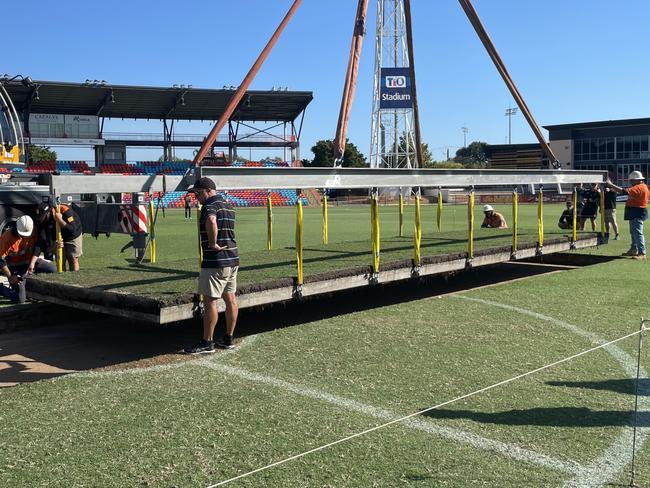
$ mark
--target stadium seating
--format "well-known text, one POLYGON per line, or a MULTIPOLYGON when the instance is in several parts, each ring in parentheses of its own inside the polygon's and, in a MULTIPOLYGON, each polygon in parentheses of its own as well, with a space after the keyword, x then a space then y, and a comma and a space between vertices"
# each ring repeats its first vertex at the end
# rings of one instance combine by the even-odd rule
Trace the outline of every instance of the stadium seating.
MULTIPOLYGON (((222 193, 222 196, 235 207, 261 207, 266 206, 267 192, 262 190, 238 190, 222 193)), ((298 200, 294 190, 280 190, 271 192, 271 199, 273 206, 295 206, 298 200)), ((165 193, 162 198, 162 206, 165 208, 183 208, 185 192, 179 191, 165 193)), ((128 204, 132 202, 130 193, 126 193, 122 195, 122 202, 128 204)), ((157 205, 159 194, 154 191, 153 196, 155 204, 157 205)), ((192 207, 196 206, 196 201, 194 195, 192 195, 192 207)), ((308 202, 305 197, 302 197, 302 204, 307 206, 308 202)), ((145 199, 149 202, 150 195, 145 193, 145 199)))
POLYGON ((88 164, 84 161, 71 161, 64 160, 60 161, 39 161, 31 163, 25 168, 25 172, 34 173, 44 173, 56 171, 60 173, 84 173, 90 170, 88 164))

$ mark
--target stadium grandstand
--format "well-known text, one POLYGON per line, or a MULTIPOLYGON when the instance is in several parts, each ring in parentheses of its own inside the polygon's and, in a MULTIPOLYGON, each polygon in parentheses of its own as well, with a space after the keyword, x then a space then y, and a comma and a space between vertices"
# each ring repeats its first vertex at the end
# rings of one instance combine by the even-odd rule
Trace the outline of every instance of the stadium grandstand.
MULTIPOLYGON (((23 115, 23 135, 26 143, 66 147, 88 147, 93 149, 95 166, 127 163, 127 149, 131 147, 162 148, 164 161, 172 161, 176 148, 199 148, 203 142, 205 134, 179 134, 175 125, 176 121, 216 121, 224 112, 234 93, 234 87, 219 89, 200 89, 184 85, 169 87, 150 87, 115 85, 89 80, 84 83, 48 81, 33 81, 28 85, 16 82, 4 85, 18 112, 23 115), (118 133, 105 131, 105 122, 111 119, 126 119, 161 122, 161 131, 156 133, 118 133)), ((214 148, 226 148, 229 162, 238 160, 238 148, 281 152, 283 161, 300 161, 300 138, 306 108, 314 97, 310 91, 269 90, 249 90, 228 121, 228 131, 214 142, 211 155, 204 160, 215 161, 214 148)), ((76 166, 69 169, 62 165, 51 170, 77 172, 76 166)), ((122 167, 128 175, 132 168, 122 167)))

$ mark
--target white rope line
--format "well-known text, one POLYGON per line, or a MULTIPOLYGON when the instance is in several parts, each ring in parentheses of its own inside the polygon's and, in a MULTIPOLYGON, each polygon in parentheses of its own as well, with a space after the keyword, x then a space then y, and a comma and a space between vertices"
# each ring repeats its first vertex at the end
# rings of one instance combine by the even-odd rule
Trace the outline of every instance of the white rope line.
POLYGON ((277 466, 303 457, 353 439, 409 419, 456 402, 476 395, 525 377, 553 367, 600 349, 642 333, 645 329, 636 331, 603 344, 591 348, 571 356, 510 378, 480 389, 405 416, 345 437, 329 443, 295 455, 217 483, 209 486, 206 488, 215 488, 277 466))

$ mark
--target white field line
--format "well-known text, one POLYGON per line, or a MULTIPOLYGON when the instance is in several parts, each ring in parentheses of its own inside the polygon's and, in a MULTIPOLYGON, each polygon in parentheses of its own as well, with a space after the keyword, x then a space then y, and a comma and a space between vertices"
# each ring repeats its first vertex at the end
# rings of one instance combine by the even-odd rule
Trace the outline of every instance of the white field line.
MULTIPOLYGON (((600 456, 584 468, 584 472, 580 473, 572 479, 566 482, 564 486, 574 488, 599 487, 610 481, 620 473, 631 460, 632 428, 625 428, 613 444, 600 456)), ((596 334, 584 330, 570 323, 525 309, 492 301, 459 295, 453 295, 453 297, 475 302, 515 312, 548 322, 566 329, 596 344, 602 344, 608 342, 596 334)), ((636 378, 636 360, 616 345, 612 344, 604 348, 620 365, 630 378, 636 378)), ((650 390, 641 383, 639 389, 639 410, 650 410, 650 390)), ((650 427, 637 427, 637 452, 642 448, 650 433, 650 427)), ((647 377, 645 370, 640 369, 640 377, 647 377)), ((631 416, 630 425, 634 422, 631 416)))
POLYGON ((236 348, 217 352, 212 355, 209 360, 204 357, 201 359, 197 358, 185 360, 170 364, 164 364, 138 368, 137 367, 119 370, 99 371, 84 371, 52 378, 50 381, 62 380, 69 377, 78 378, 83 378, 88 377, 95 378, 114 377, 126 375, 135 375, 158 371, 162 371, 180 368, 186 366, 204 362, 207 360, 213 362, 219 361, 239 352, 243 349, 250 347, 259 336, 256 334, 244 338, 236 348))
MULTIPOLYGON (((453 441, 469 445, 475 448, 492 451, 513 459, 574 475, 582 471, 582 467, 577 462, 560 460, 513 445, 485 438, 478 435, 438 425, 431 421, 418 418, 409 418, 400 423, 412 429, 440 436, 453 441)), ((383 420, 391 420, 399 418, 399 414, 313 388, 292 383, 270 376, 251 372, 229 365, 204 361, 191 364, 206 367, 235 376, 247 381, 270 386, 309 398, 330 403, 338 407, 343 408, 383 420)))

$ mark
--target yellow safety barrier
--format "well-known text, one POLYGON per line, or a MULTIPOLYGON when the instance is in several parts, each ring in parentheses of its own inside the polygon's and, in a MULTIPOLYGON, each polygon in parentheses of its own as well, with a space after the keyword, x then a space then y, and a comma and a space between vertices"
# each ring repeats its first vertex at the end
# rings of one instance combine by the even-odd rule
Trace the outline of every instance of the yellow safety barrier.
POLYGON ((543 189, 540 187, 538 194, 538 237, 538 246, 540 250, 543 246, 544 242, 544 232, 543 209, 543 189))
POLYGON ((421 238, 422 234, 421 221, 420 196, 419 194, 415 196, 415 218, 414 241, 414 266, 420 266, 421 262, 421 238))
POLYGON ((441 190, 438 191, 437 212, 437 230, 440 232, 442 229, 442 219, 443 203, 442 194, 441 190))
POLYGON ((371 231, 372 247, 373 261, 372 266, 375 273, 379 273, 380 259, 380 228, 377 195, 373 193, 371 201, 371 231))
POLYGON ((299 198, 297 202, 296 226, 295 241, 297 265, 297 284, 302 286, 303 282, 303 211, 302 202, 299 198))
POLYGON ((399 237, 403 237, 404 233, 403 232, 403 228, 404 206, 404 199, 402 194, 400 192, 399 199, 399 237))
POLYGON ((149 245, 150 263, 155 264, 157 261, 157 250, 156 246, 155 225, 155 217, 153 199, 149 200, 148 210, 149 232, 150 235, 149 240, 149 245))
POLYGON ((599 203, 600 211, 600 219, 601 233, 601 237, 604 237, 607 231, 605 223, 605 210, 604 206, 605 200, 604 201, 605 192, 601 188, 600 195, 600 199, 599 203))
POLYGON ((329 233, 328 228, 328 202, 327 195, 324 194, 322 198, 322 241, 323 245, 328 245, 329 241, 328 236, 329 233))
POLYGON ((199 268, 201 267, 202 259, 201 233, 201 224, 200 220, 201 212, 201 207, 200 203, 197 207, 196 212, 196 216, 198 236, 198 258, 199 268))
POLYGON ((576 243, 577 239, 577 188, 574 188, 572 198, 573 207, 572 216, 572 242, 576 243))
POLYGON ((273 217, 272 202, 269 194, 267 197, 267 248, 270 252, 273 247, 273 217))
MULTIPOLYGON (((63 272, 63 244, 61 232, 61 227, 57 219, 56 222, 55 228, 56 236, 56 265, 58 274, 63 272)), ((61 208, 60 204, 56 204, 56 210, 57 214, 61 214, 61 208)))
POLYGON ((471 191, 468 197, 468 258, 471 259, 473 258, 474 244, 474 231, 475 219, 474 214, 475 198, 474 191, 471 191))
POLYGON ((516 190, 514 190, 512 198, 512 217, 513 225, 512 242, 512 246, 511 253, 513 254, 517 252, 518 242, 518 194, 516 190))

